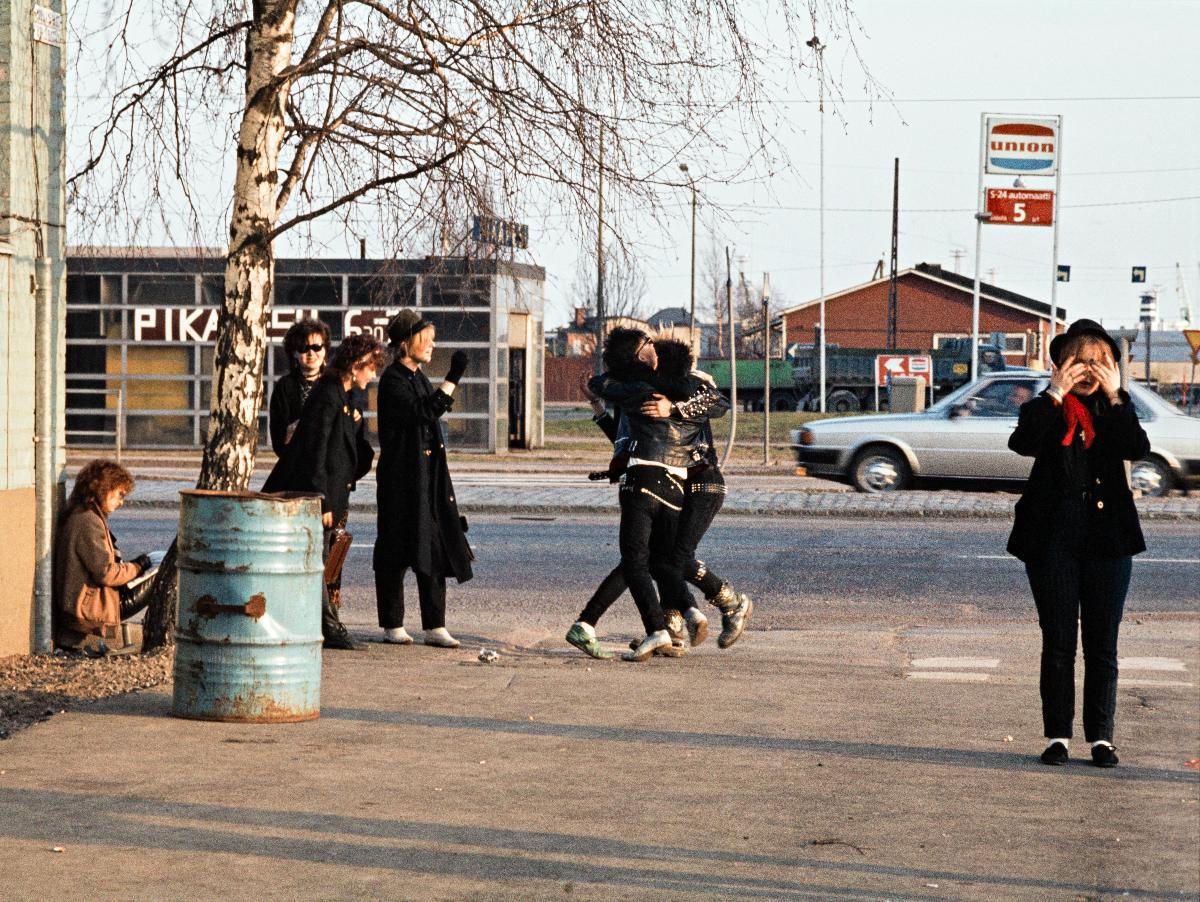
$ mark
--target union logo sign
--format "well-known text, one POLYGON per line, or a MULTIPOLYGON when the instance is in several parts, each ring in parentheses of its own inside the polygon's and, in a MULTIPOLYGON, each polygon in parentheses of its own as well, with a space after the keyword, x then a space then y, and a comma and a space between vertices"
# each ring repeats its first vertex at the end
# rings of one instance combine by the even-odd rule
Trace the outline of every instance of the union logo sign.
POLYGON ((986 173, 1009 174, 1054 175, 1056 170, 1058 141, 1057 119, 1027 119, 1021 120, 988 116, 986 131, 986 173))

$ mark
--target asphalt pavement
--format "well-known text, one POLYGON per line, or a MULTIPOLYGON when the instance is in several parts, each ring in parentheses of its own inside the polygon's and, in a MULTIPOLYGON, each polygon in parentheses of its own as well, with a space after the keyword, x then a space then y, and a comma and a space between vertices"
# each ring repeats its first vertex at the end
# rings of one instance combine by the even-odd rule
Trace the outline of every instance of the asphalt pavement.
MULTIPOLYGON (((566 513, 526 507, 485 514, 468 499, 465 478, 458 489, 479 555, 476 580, 450 589, 450 628, 464 643, 458 650, 383 645, 374 626, 368 557, 372 518, 358 512, 347 584, 347 618, 364 649, 323 653, 321 719, 301 724, 206 723, 172 718, 169 685, 52 717, 0 744, 0 899, 84 896, 100 899, 297 898, 1007 899, 1200 898, 1200 627, 1194 522, 1147 517, 1152 550, 1139 562, 1122 638, 1116 738, 1122 761, 1114 771, 1091 767, 1079 732, 1067 768, 1042 767, 1037 677, 1040 640, 1018 564, 1002 558, 1003 517, 795 517, 773 512, 720 518, 703 550, 756 594, 756 615, 741 642, 722 652, 711 639, 685 656, 639 664, 587 659, 561 639, 587 591, 616 559, 612 512, 604 505, 566 513), (478 659, 484 647, 500 653, 494 664, 478 659)), ((123 548, 171 529, 173 481, 142 478, 134 498, 162 482, 164 506, 122 511, 113 520, 123 548)), ((630 605, 622 602, 602 624, 602 642, 617 651, 639 630, 630 605)), ((537 488, 537 472, 486 489, 513 495, 562 492, 565 479, 537 488)), ((794 497, 827 493, 767 488, 760 491, 794 497)))

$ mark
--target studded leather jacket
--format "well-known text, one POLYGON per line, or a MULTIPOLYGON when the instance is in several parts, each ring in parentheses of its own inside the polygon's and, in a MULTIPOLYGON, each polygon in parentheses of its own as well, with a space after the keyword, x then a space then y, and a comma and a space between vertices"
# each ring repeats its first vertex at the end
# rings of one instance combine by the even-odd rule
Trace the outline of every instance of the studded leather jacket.
POLYGON ((730 404, 711 383, 693 374, 670 380, 655 378, 654 371, 646 370, 627 379, 619 379, 608 373, 600 374, 589 381, 589 390, 617 408, 619 423, 615 447, 616 455, 654 461, 670 466, 687 467, 709 462, 713 454, 710 430, 706 427, 710 418, 723 416, 730 404), (640 412, 641 404, 653 394, 662 394, 672 401, 674 408, 669 417, 649 417, 640 412))

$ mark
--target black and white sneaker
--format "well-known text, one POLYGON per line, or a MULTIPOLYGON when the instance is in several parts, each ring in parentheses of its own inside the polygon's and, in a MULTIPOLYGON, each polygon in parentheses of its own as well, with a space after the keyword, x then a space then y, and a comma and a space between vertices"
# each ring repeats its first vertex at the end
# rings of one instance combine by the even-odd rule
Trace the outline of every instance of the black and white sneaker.
POLYGON ((1092 764, 1097 767, 1104 768, 1110 768, 1114 767, 1120 762, 1115 747, 1106 742, 1100 742, 1092 746, 1091 750, 1092 764))

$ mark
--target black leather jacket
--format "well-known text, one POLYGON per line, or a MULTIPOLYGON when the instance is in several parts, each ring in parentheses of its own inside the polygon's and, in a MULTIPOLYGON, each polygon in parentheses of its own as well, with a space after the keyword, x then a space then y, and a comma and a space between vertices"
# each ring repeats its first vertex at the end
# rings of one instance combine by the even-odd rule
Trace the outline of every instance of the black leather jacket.
POLYGON ((653 371, 646 371, 624 381, 608 373, 600 374, 589 381, 589 390, 616 407, 620 415, 615 445, 616 454, 685 468, 709 461, 712 455, 711 434, 707 427, 709 418, 722 416, 730 407, 729 403, 711 383, 693 374, 667 381, 654 379, 653 371), (676 406, 670 417, 649 417, 640 412, 641 404, 655 393, 665 395, 676 406))

